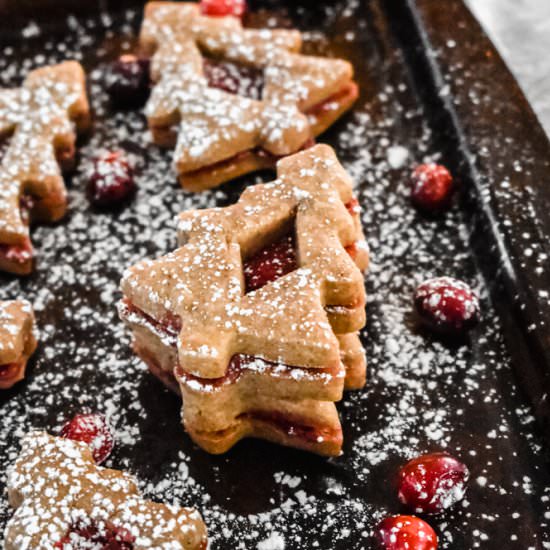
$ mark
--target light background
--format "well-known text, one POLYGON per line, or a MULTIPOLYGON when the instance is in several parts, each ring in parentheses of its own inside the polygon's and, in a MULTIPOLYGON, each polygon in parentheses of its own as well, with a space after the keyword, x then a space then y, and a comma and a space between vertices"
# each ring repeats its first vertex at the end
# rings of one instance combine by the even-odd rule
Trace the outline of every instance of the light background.
POLYGON ((465 0, 470 8, 482 23, 517 78, 545 128, 548 135, 550 135, 550 0, 465 0))

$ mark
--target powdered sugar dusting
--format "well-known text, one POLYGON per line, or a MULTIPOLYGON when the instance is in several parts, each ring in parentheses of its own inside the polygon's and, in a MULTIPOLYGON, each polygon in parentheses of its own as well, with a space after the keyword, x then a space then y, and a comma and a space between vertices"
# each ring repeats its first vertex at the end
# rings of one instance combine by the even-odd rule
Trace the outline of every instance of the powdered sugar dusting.
MULTIPOLYGON (((13 461, 18 451, 17 440, 32 426, 54 430, 76 411, 87 409, 107 414, 116 429, 116 448, 107 465, 135 472, 147 497, 199 508, 208 527, 214 548, 254 548, 263 543, 291 548, 369 548, 372 527, 381 516, 398 511, 397 496, 390 483, 399 466, 420 451, 450 449, 469 465, 473 481, 459 507, 432 521, 442 549, 502 547, 521 550, 549 543, 550 483, 533 482, 544 478, 541 441, 536 437, 532 412, 517 394, 497 322, 466 244, 468 230, 455 208, 441 221, 424 220, 408 205, 406 178, 416 161, 442 160, 432 143, 396 50, 377 26, 381 16, 375 1, 371 6, 377 17, 367 20, 362 3, 348 0, 315 8, 329 31, 336 30, 337 55, 353 58, 364 96, 354 114, 340 124, 329 137, 346 168, 354 175, 374 261, 368 278, 369 308, 368 350, 370 377, 367 391, 349 396, 341 410, 347 444, 342 457, 328 460, 258 442, 242 442, 228 456, 212 457, 196 449, 182 431, 179 419, 180 402, 154 379, 128 349, 129 339, 113 307, 119 296, 117 286, 124 269, 144 257, 159 256, 175 248, 175 217, 181 210, 234 203, 237 185, 193 196, 178 189, 170 168, 170 156, 150 145, 143 116, 111 112, 101 81, 101 66, 113 52, 104 50, 115 30, 124 34, 122 49, 130 49, 139 25, 138 12, 125 12, 121 18, 68 19, 59 42, 42 31, 39 41, 29 40, 16 48, 27 60, 14 60, 14 43, 0 48, 0 83, 17 86, 30 68, 72 57, 83 60, 90 74, 90 95, 98 122, 90 141, 82 145, 80 163, 69 187, 70 215, 60 226, 36 229, 33 233, 40 259, 35 276, 24 282, 5 278, 0 297, 26 296, 35 307, 41 332, 41 346, 25 383, 1 398, 0 454, 3 464, 13 461), (466 344, 454 348, 417 332, 409 319, 413 290, 423 279, 445 274, 468 281, 481 295, 484 320, 466 344), (92 212, 84 196, 85 172, 99 148, 124 148, 135 162, 139 191, 134 203, 117 215, 92 212), (404 168, 392 169, 388 162, 388 148, 398 144, 409 152, 404 168), (536 514, 539 526, 527 520, 536 514)), ((308 50, 323 50, 329 41, 321 32, 310 32, 308 50)), ((300 26, 314 25, 309 12, 294 13, 300 26)), ((10 513, 2 500, 0 514, 3 523, 10 513)))

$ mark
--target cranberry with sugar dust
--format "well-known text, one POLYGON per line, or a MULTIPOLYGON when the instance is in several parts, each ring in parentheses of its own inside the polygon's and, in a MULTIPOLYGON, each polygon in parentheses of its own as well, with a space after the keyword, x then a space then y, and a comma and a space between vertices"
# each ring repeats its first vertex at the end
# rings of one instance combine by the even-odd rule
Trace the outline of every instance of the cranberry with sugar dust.
POLYGON ((247 9, 246 0, 201 0, 200 5, 200 10, 202 15, 219 17, 224 16, 232 16, 242 18, 247 9))
POLYGON ((469 476, 468 468, 461 462, 447 453, 433 453, 415 458, 402 467, 399 473, 398 497, 401 503, 417 513, 438 513, 452 506, 463 498, 469 476))
POLYGON ((89 182, 89 195, 91 202, 97 206, 104 207, 112 207, 117 206, 131 196, 135 190, 135 184, 133 175, 133 171, 128 161, 122 152, 110 152, 101 155, 94 160, 94 167, 89 182))
POLYGON ((103 463, 111 453, 114 445, 114 438, 110 427, 105 417, 100 414, 77 414, 73 419, 66 423, 62 428, 60 432, 60 436, 71 440, 83 442, 89 445, 92 451, 93 457, 97 464, 103 463))
POLYGON ((437 550, 437 535, 430 525, 424 521, 414 516, 408 516, 400 515, 386 518, 378 524, 376 531, 376 535, 378 546, 381 550, 437 550))
POLYGON ((150 59, 130 54, 126 54, 121 56, 110 64, 107 68, 105 76, 105 83, 107 91, 112 100, 119 106, 135 106, 144 103, 149 93, 150 87, 150 59))
POLYGON ((427 212, 437 212, 446 207, 450 202, 453 189, 453 180, 452 176, 446 167, 433 163, 419 165, 412 174, 412 180, 411 199, 414 205, 427 212))
POLYGON ((417 287, 414 297, 414 305, 421 321, 433 330, 440 333, 455 334, 468 330, 478 323, 480 315, 480 309, 478 297, 466 283, 450 277, 438 277, 426 281, 417 287))

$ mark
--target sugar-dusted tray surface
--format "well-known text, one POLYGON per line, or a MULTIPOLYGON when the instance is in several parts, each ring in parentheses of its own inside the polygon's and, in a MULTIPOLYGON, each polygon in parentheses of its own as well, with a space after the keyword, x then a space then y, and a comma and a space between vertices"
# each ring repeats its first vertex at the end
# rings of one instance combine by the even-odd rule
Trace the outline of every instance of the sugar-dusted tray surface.
MULTIPOLYGON (((340 55, 353 60, 363 94, 355 109, 326 136, 355 179, 373 259, 367 280, 369 324, 365 335, 369 364, 369 384, 365 390, 347 395, 340 408, 345 431, 345 453, 331 461, 256 441, 243 442, 224 457, 212 457, 195 448, 179 424, 180 401, 163 387, 129 351, 129 335, 117 318, 118 281, 124 269, 141 258, 163 254, 175 246, 175 217, 181 210, 233 203, 253 177, 195 196, 179 189, 171 168, 171 154, 150 145, 144 118, 139 111, 113 111, 103 88, 102 73, 105 63, 121 52, 133 49, 141 15, 139 9, 84 18, 65 16, 50 29, 32 22, 5 39, 0 47, 0 86, 18 85, 28 69, 70 58, 81 60, 89 74, 89 90, 95 118, 94 132, 81 144, 78 168, 69 181, 70 213, 57 227, 38 227, 32 232, 39 259, 35 274, 27 279, 0 277, 0 298, 26 297, 34 303, 40 328, 40 346, 25 383, 0 397, 0 460, 5 466, 17 456, 18 438, 33 426, 53 431, 74 413, 85 409, 107 413, 116 429, 117 447, 107 465, 135 472, 147 496, 199 507, 208 526, 213 548, 257 548, 261 550, 304 548, 369 548, 374 524, 384 515, 401 511, 391 482, 400 464, 419 453, 443 448, 459 455, 471 467, 472 479, 466 499, 452 511, 430 521, 439 532, 441 549, 487 548, 534 549, 549 543, 550 486, 530 409, 518 395, 499 325, 467 243, 468 228, 457 206, 441 220, 425 220, 408 204, 407 178, 412 166, 423 160, 443 160, 408 78, 407 68, 377 1, 342 0, 314 8, 268 11, 257 17, 272 23, 294 24, 305 31, 307 51, 340 55), (443 273, 470 281, 483 298, 483 321, 467 343, 451 347, 417 331, 410 316, 412 291, 423 279, 443 273), (124 149, 135 163, 139 190, 136 200, 118 214, 92 210, 84 193, 93 158, 100 150, 124 149)), ((0 527, 10 515, 4 498, 0 503, 0 527)), ((6 480, 2 467, 0 490, 6 480)))

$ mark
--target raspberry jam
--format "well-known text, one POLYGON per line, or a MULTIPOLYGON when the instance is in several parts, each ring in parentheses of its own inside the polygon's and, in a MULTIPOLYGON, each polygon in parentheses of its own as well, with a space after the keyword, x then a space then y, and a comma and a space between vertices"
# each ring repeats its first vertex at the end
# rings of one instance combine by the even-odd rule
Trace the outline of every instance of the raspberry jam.
POLYGON ((359 97, 359 89, 356 83, 351 82, 346 84, 339 90, 331 96, 317 104, 307 109, 306 114, 313 116, 320 117, 327 113, 329 113, 342 104, 352 103, 359 97))
POLYGON ((323 441, 329 441, 341 444, 342 440, 342 432, 327 426, 319 425, 316 426, 305 424, 303 420, 275 411, 249 411, 244 416, 271 424, 279 430, 289 436, 297 438, 312 443, 319 443, 323 441))
POLYGON ((231 16, 242 18, 247 9, 246 0, 200 0, 200 8, 201 14, 214 17, 231 16))
POLYGON ((71 526, 65 535, 54 547, 61 550, 72 549, 99 548, 103 550, 133 550, 135 539, 127 529, 104 524, 100 528, 96 522, 90 521, 82 521, 71 526))
POLYGON ((72 440, 86 443, 91 447, 94 460, 99 464, 103 463, 111 453, 114 445, 114 438, 109 425, 105 417, 100 414, 78 414, 70 421, 63 426, 59 436, 72 440))
POLYGON ((349 213, 354 217, 358 216, 361 212, 361 208, 358 200, 355 196, 352 199, 345 204, 345 206, 349 213))
POLYGON ((449 334, 458 334, 470 329, 478 323, 480 315, 480 309, 478 297, 467 284, 454 278, 446 277, 440 277, 425 281, 416 290, 414 298, 415 309, 421 321, 434 331, 449 334))
POLYGON ((203 63, 204 74, 210 87, 217 88, 229 93, 257 100, 261 100, 264 84, 264 79, 263 70, 234 63, 220 61, 204 58, 203 63))
POLYGON ((10 363, 8 364, 0 365, 0 389, 7 389, 11 388, 14 384, 20 380, 24 371, 24 364, 18 363, 10 363))
POLYGON ((417 513, 438 513, 452 506, 463 498, 469 476, 469 471, 465 465, 453 457, 445 453, 433 453, 416 458, 408 462, 399 472, 399 480, 398 495, 401 502, 406 506, 417 513))
POLYGON ((21 366, 19 363, 8 363, 10 364, 0 365, 0 381, 5 380, 12 377, 17 373, 21 366))
POLYGON ((400 515, 398 516, 388 517, 379 523, 376 529, 376 536, 379 550, 436 550, 438 541, 436 533, 428 523, 414 516, 406 516, 400 515))
POLYGON ((23 264, 27 262, 33 258, 33 249, 30 240, 26 238, 25 244, 20 246, 16 245, 12 245, 0 244, 0 257, 4 258, 8 261, 23 264))
POLYGON ((418 166, 413 173, 411 184, 411 199, 414 205, 427 212, 436 212, 449 205, 453 189, 453 179, 450 173, 444 166, 431 163, 418 166))
POLYGON ((245 261, 244 268, 244 272, 246 292, 251 292, 258 289, 275 280, 297 269, 297 261, 294 236, 290 234, 277 241, 271 245, 261 250, 252 257, 245 261))

